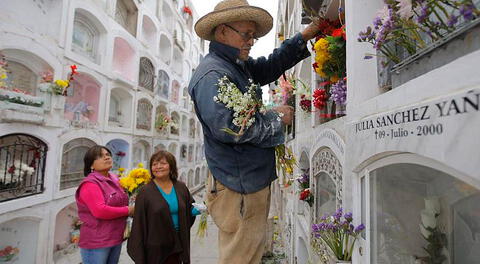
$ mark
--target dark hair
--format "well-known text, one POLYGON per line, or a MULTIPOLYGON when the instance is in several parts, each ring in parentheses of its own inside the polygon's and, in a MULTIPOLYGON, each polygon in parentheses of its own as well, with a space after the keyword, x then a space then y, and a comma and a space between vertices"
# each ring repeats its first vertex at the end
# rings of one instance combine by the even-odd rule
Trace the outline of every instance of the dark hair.
POLYGON ((107 147, 99 145, 96 145, 87 150, 85 154, 84 159, 84 177, 89 176, 87 175, 91 173, 91 167, 95 160, 102 156, 102 149, 105 149, 111 156, 112 154, 111 152, 107 147))
POLYGON ((176 160, 173 154, 167 151, 163 150, 160 150, 153 154, 150 160, 150 172, 152 176, 152 178, 154 178, 152 170, 152 166, 153 162, 158 161, 159 161, 164 158, 166 158, 165 159, 169 165, 170 171, 169 175, 170 179, 174 182, 176 182, 178 178, 178 171, 177 167, 176 160))

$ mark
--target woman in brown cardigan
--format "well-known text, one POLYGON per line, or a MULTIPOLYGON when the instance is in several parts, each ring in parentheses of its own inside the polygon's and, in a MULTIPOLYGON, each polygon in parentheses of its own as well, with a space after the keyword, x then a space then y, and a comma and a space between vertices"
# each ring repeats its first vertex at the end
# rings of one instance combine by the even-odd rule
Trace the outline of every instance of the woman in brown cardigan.
POLYGON ((190 229, 194 222, 196 217, 200 212, 192 206, 194 200, 185 184, 177 180, 178 174, 175 157, 170 153, 166 151, 159 151, 150 158, 150 170, 153 177, 153 180, 141 189, 136 199, 135 206, 135 210, 130 237, 127 244, 127 252, 136 264, 173 264, 190 263, 190 229))

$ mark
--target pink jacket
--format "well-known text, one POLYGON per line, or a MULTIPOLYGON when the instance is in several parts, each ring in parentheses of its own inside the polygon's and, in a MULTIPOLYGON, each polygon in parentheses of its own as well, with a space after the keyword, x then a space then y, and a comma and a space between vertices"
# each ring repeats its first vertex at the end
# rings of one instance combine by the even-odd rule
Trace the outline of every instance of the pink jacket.
POLYGON ((80 230, 80 236, 79 247, 89 249, 109 247, 122 243, 123 239, 123 234, 126 224, 126 220, 128 213, 128 196, 118 182, 118 177, 112 174, 108 177, 96 172, 92 172, 81 182, 76 192, 76 199, 78 210, 78 214, 80 219, 83 223, 80 230), (96 188, 89 188, 88 194, 95 193, 104 197, 86 197, 82 186, 87 187, 92 187, 91 183, 98 185, 101 192, 95 192, 96 188), (99 205, 92 203, 95 200, 99 200, 102 206, 107 209, 110 208, 112 212, 108 214, 99 215, 95 209, 99 205))

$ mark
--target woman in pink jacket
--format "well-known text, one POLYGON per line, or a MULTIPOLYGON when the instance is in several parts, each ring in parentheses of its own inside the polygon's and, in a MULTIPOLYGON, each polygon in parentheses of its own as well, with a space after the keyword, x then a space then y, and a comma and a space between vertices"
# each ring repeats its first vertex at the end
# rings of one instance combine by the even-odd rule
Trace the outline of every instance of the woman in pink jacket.
POLYGON ((89 149, 86 153, 84 159, 84 175, 86 176, 79 186, 76 192, 76 199, 79 218, 83 223, 80 229, 80 237, 79 246, 83 264, 118 264, 127 216, 133 214, 133 207, 128 207, 128 196, 120 185, 117 176, 108 172, 112 167, 112 154, 106 147, 97 145, 89 149))

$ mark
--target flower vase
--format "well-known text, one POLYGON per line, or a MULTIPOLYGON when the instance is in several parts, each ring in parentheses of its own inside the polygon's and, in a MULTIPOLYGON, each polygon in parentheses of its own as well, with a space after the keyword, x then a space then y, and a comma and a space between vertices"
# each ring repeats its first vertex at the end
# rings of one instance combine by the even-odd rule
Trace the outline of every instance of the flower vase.
POLYGON ((344 104, 340 104, 336 103, 336 107, 335 112, 336 117, 338 117, 345 116, 346 114, 346 105, 344 104))
POLYGON ((65 96, 59 95, 52 95, 51 99, 51 103, 52 109, 60 110, 64 110, 65 104, 65 96))

